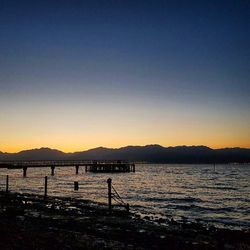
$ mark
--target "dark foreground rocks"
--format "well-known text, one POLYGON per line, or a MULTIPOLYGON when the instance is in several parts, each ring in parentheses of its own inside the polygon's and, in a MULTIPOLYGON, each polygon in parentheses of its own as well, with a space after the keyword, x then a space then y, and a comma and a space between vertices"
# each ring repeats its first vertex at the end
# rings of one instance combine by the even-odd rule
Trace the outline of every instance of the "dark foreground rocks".
POLYGON ((45 200, 41 196, 13 194, 6 195, 3 191, 0 195, 0 250, 11 249, 204 249, 250 249, 250 231, 242 231, 219 229, 212 227, 207 228, 197 223, 179 223, 172 221, 167 225, 162 225, 162 221, 155 222, 143 220, 134 214, 119 210, 115 210, 111 213, 107 210, 106 206, 94 204, 88 201, 78 200, 67 198, 49 198, 45 200))

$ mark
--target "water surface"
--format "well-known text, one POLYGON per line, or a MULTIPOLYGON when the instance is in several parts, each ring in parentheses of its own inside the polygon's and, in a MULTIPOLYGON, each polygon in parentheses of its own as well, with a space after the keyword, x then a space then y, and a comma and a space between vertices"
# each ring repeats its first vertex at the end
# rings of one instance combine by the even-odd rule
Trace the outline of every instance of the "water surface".
POLYGON ((101 173, 85 173, 84 167, 80 167, 78 175, 75 175, 75 167, 55 168, 55 176, 50 176, 50 168, 37 169, 33 168, 28 169, 26 178, 22 178, 22 170, 12 170, 0 169, 0 189, 5 190, 5 180, 6 174, 9 174, 10 191, 29 193, 43 194, 44 190, 44 176, 48 175, 48 195, 72 197, 87 199, 99 202, 107 202, 107 178, 112 178, 113 185, 125 202, 130 204, 132 209, 143 214, 147 214, 180 220, 199 220, 204 223, 207 223, 222 227, 243 228, 250 228, 250 165, 231 164, 227 165, 216 165, 216 168, 212 165, 156 164, 136 164, 136 173, 117 173, 113 174, 101 173), (73 184, 74 180, 79 182, 79 191, 74 191, 73 184))

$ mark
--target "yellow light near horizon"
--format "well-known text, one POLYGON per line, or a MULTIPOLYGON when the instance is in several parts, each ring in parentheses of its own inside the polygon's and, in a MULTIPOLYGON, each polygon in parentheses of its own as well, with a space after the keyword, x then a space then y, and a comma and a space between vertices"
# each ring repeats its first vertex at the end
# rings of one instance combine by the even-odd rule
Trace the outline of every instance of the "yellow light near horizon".
POLYGON ((47 147, 60 150, 66 152, 70 152, 81 151, 101 146, 112 148, 117 148, 129 145, 139 145, 158 144, 163 146, 196 145, 204 145, 212 148, 239 147, 250 148, 250 137, 246 127, 241 127, 237 128, 233 126, 229 127, 205 125, 202 126, 190 123, 184 126, 167 123, 163 123, 156 124, 152 123, 147 125, 141 124, 135 124, 128 128, 126 123, 124 127, 118 126, 96 126, 92 129, 88 127, 84 128, 73 125, 69 128, 62 127, 58 128, 45 126, 37 130, 22 126, 20 127, 16 126, 12 133, 7 134, 6 132, 1 136, 0 147, 0 151, 13 153, 28 149, 47 147))
POLYGON ((77 106, 71 107, 54 108, 53 112, 47 107, 42 109, 41 113, 37 112, 30 108, 26 113, 21 113, 16 110, 7 112, 5 115, 1 114, 0 133, 0 151, 5 152, 16 152, 28 149, 46 147, 61 150, 65 152, 70 152, 81 151, 101 146, 112 148, 117 148, 129 145, 139 145, 158 144, 164 146, 195 145, 204 145, 212 148, 235 147, 243 147, 250 148, 250 135, 249 130, 250 118, 247 116, 241 117, 230 113, 226 115, 216 114, 212 112, 203 113, 197 108, 195 115, 189 110, 188 114, 184 107, 178 107, 174 110, 169 108, 166 112, 163 108, 158 112, 149 112, 147 108, 141 107, 133 108, 115 107, 109 105, 109 110, 99 110, 99 106, 95 108, 87 109, 83 111, 77 106))
POLYGON ((151 143, 149 142, 145 144, 136 143, 120 144, 112 144, 80 145, 76 145, 69 147, 66 145, 59 145, 51 144, 49 143, 45 145, 31 144, 27 145, 23 144, 24 145, 10 146, 6 146, 0 145, 1 146, 1 150, 0 151, 10 153, 16 153, 24 150, 28 150, 37 148, 46 147, 53 149, 56 149, 62 151, 66 153, 70 153, 87 150, 101 146, 109 148, 118 148, 126 146, 143 146, 151 144, 158 144, 164 147, 174 146, 184 146, 182 145, 191 146, 198 146, 202 145, 207 146, 214 149, 224 148, 237 147, 246 148, 250 148, 250 144, 246 142, 247 143, 240 144, 236 144, 232 142, 230 144, 229 142, 225 143, 217 143, 213 144, 199 143, 198 144, 192 143, 182 143, 176 144, 172 143, 166 144, 158 142, 159 143, 151 143))

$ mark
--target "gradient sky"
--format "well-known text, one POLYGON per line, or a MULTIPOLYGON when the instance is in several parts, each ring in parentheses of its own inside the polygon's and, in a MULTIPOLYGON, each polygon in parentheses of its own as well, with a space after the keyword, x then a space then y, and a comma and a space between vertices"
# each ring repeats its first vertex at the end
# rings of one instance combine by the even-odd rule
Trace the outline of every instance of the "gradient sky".
POLYGON ((117 147, 128 145, 160 144, 165 146, 186 145, 206 145, 214 148, 225 147, 250 147, 250 0, 170 1, 158 1, 92 0, 88 1, 80 0, 40 1, 0 0, 0 151, 14 152, 24 149, 47 146, 67 151, 82 150, 98 146, 117 147))

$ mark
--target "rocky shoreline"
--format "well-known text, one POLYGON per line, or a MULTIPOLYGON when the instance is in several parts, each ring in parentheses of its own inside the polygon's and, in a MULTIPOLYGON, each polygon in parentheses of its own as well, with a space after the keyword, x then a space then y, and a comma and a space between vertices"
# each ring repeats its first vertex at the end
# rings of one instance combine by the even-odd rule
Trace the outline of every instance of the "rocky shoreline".
POLYGON ((50 197, 45 199, 41 196, 36 195, 0 192, 0 249, 67 249, 250 249, 250 230, 246 231, 224 229, 220 229, 213 227, 207 227, 198 223, 182 223, 171 220, 167 222, 161 220, 155 221, 146 220, 141 218, 136 214, 127 212, 121 209, 114 209, 110 213, 105 204, 98 204, 90 201, 67 198, 50 197))

